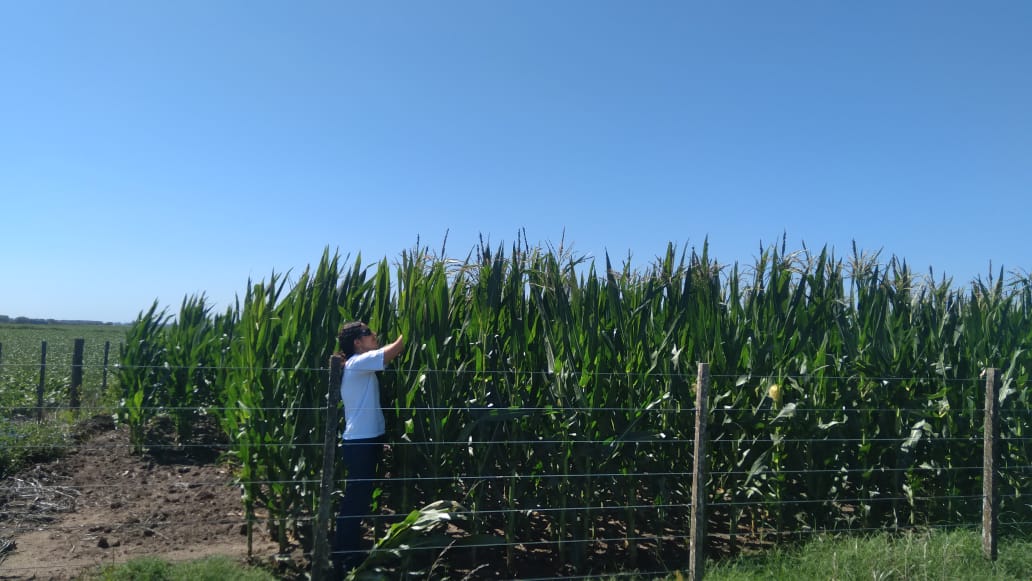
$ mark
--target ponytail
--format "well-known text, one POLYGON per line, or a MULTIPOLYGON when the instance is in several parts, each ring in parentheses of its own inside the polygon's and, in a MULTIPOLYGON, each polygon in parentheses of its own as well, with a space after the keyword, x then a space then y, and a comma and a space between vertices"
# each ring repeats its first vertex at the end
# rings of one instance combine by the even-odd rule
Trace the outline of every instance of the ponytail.
POLYGON ((338 335, 338 350, 336 354, 340 356, 344 362, 355 353, 354 341, 360 337, 362 332, 367 326, 360 321, 344 323, 338 335))

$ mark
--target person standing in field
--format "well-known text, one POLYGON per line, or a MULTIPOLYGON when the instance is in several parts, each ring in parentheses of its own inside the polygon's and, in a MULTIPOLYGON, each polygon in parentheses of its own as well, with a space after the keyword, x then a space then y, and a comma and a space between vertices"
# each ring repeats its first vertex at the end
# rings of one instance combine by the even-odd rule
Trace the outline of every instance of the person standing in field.
POLYGON ((344 360, 341 388, 345 419, 342 453, 346 481, 337 519, 333 551, 334 566, 340 571, 345 571, 358 565, 366 556, 360 549, 361 519, 370 512, 377 465, 381 458, 385 441, 385 423, 380 401, 380 390, 376 372, 384 370, 387 364, 403 351, 403 336, 382 347, 375 333, 363 322, 350 322, 343 325, 338 336, 339 354, 344 360))

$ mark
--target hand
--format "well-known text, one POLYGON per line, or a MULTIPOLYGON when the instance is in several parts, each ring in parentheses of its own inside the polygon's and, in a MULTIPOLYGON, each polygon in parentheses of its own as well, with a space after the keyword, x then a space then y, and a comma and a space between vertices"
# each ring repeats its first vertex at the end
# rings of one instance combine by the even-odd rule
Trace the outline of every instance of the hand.
POLYGON ((404 340, 403 335, 399 335, 396 339, 384 348, 384 362, 386 363, 391 361, 401 353, 404 347, 404 340))

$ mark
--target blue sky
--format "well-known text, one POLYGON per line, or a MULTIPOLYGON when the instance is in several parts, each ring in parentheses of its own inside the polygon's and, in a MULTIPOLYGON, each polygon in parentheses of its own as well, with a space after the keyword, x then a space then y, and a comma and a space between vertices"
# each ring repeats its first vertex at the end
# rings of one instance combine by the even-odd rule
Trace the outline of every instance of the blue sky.
POLYGON ((711 254, 723 263, 752 263, 760 248, 787 235, 789 249, 831 247, 846 257, 852 245, 904 258, 916 270, 948 274, 959 286, 996 268, 1029 270, 1032 202, 1032 2, 588 1, 291 2, 188 0, 179 2, 0 0, 0 315, 129 321, 155 300, 176 308, 185 295, 204 292, 222 309, 254 279, 317 262, 325 246, 370 260, 396 257, 419 239, 438 249, 447 231, 449 254, 464 258, 480 235, 508 246, 523 229, 532 243, 567 241, 582 253, 645 265, 671 242, 699 246, 708 236, 711 254))

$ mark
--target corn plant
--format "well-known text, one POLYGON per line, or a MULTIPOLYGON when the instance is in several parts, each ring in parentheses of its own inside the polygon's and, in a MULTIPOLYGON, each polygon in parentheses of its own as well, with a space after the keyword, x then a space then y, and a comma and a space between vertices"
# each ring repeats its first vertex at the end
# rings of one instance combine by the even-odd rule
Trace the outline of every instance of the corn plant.
POLYGON ((315 270, 306 269, 288 291, 285 277, 273 274, 268 283, 249 284, 231 354, 231 365, 222 394, 225 409, 224 428, 231 436, 241 467, 240 479, 243 487, 246 513, 252 519, 256 502, 268 509, 275 537, 285 550, 289 541, 288 532, 308 542, 312 537, 306 524, 316 511, 325 419, 327 358, 333 350, 336 331, 341 321, 341 299, 339 258, 326 252, 315 270))
POLYGON ((128 425, 131 444, 136 452, 142 451, 144 440, 144 428, 149 419, 153 417, 158 407, 159 395, 167 386, 169 381, 168 372, 164 365, 165 346, 161 334, 169 316, 165 310, 158 310, 158 304, 156 300, 146 312, 142 312, 127 331, 125 344, 121 348, 120 356, 119 381, 122 391, 118 415, 120 421, 128 425))
POLYGON ((720 265, 704 243, 700 251, 670 246, 646 267, 606 260, 600 265, 562 246, 539 248, 520 239, 508 249, 482 243, 460 261, 416 244, 392 268, 385 258, 366 267, 358 257, 348 265, 326 251, 318 266, 291 280, 281 275, 248 285, 241 307, 214 318, 201 302, 185 301, 176 327, 154 306, 131 331, 132 343, 124 352, 127 420, 160 392, 193 406, 214 396, 226 410, 221 420, 239 458, 247 513, 266 506, 281 544, 314 512, 324 417, 327 360, 338 325, 346 320, 365 320, 386 339, 404 333, 407 349, 381 377, 391 451, 385 470, 392 475, 376 498, 399 512, 446 498, 489 516, 469 523, 472 530, 500 529, 511 547, 532 533, 555 542, 562 560, 582 571, 592 558, 587 541, 621 534, 633 564, 638 536, 654 527, 681 531, 687 524, 690 478, 655 477, 656 473, 689 472, 694 415, 710 413, 709 492, 718 524, 734 537, 744 525, 782 538, 815 528, 893 527, 971 521, 978 509, 967 497, 980 493, 981 414, 985 367, 1003 369, 1004 511, 1011 523, 1026 521, 1030 511, 1019 495, 1029 484, 1028 415, 1032 290, 1028 277, 990 277, 959 289, 950 280, 916 275, 901 258, 880 259, 855 248, 843 259, 827 249, 789 251, 784 242, 762 249, 754 265, 720 265), (712 376, 709 410, 694 410, 695 364, 708 361, 712 376), (225 358, 225 371, 200 373, 218 352, 225 358), (204 347, 191 336, 224 337, 204 347), (190 344, 197 349, 167 353, 170 346, 190 344))

